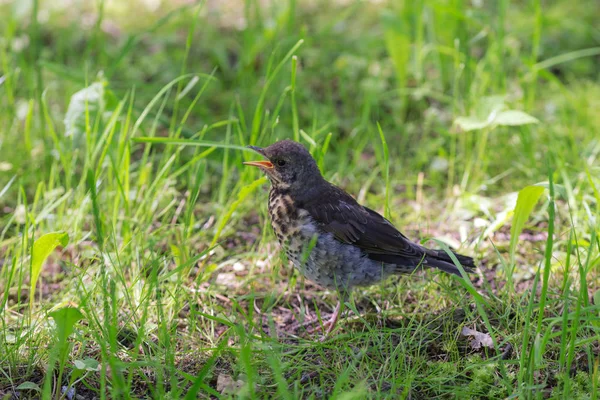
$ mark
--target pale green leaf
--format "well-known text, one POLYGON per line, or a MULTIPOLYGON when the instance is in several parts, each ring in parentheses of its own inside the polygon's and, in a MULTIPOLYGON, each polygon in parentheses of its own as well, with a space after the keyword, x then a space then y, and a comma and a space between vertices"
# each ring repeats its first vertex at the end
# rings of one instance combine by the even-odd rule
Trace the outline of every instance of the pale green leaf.
POLYGON ((22 383, 18 386, 17 385, 17 390, 34 390, 37 392, 41 392, 42 390, 38 384, 36 383, 27 381, 22 383))
POLYGON ((72 95, 65 115, 64 122, 66 128, 65 133, 66 136, 78 137, 85 133, 86 115, 86 110, 89 115, 101 110, 104 106, 104 92, 105 84, 101 82, 96 82, 72 95))
POLYGON ((491 124, 489 120, 484 120, 474 117, 459 117, 455 119, 454 124, 458 126, 461 130, 465 131, 469 131, 482 129, 487 127, 491 124))
POLYGON ((483 120, 489 120, 491 115, 495 115, 506 108, 505 103, 505 96, 501 95, 494 95, 480 98, 477 102, 475 109, 475 115, 478 119, 483 120))
POLYGON ((519 126, 529 124, 535 124, 539 122, 536 118, 522 111, 516 110, 505 110, 507 111, 502 111, 497 114, 494 120, 494 124, 504 126, 519 126))
POLYGON ((73 307, 65 307, 49 313, 49 316, 53 318, 56 324, 56 332, 58 341, 60 345, 64 345, 69 337, 73 332, 74 326, 79 320, 83 319, 83 314, 77 308, 73 307))
POLYGON ((16 387, 16 390, 34 390, 40 392, 41 392, 41 389, 38 384, 34 383, 35 382, 26 381, 16 387))
POLYGON ((69 240, 68 234, 63 232, 54 232, 52 233, 47 233, 36 240, 33 245, 31 265, 30 292, 30 305, 33 304, 33 300, 35 296, 35 288, 42 269, 43 264, 47 258, 54 250, 58 245, 64 247, 68 244, 69 240))
POLYGON ((526 187, 519 192, 513 218, 511 229, 511 237, 509 250, 512 262, 513 260, 518 239, 532 211, 545 189, 542 187, 533 185, 526 187))
POLYGON ((87 358, 83 360, 76 360, 75 359, 74 364, 77 369, 89 371, 97 371, 99 370, 100 364, 97 360, 91 358, 87 358))
POLYGON ((454 124, 464 131, 469 131, 483 129, 488 127, 505 126, 517 126, 536 123, 540 122, 536 118, 522 111, 516 110, 505 110, 504 96, 488 96, 480 99, 475 108, 475 115, 459 117, 455 119, 454 124))

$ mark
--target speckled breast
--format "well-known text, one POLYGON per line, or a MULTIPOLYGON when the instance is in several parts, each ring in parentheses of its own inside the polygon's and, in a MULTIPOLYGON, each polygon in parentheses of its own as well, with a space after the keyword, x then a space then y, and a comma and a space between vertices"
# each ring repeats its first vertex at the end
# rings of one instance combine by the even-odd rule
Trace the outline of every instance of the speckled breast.
POLYGON ((291 197, 284 191, 272 189, 269 198, 269 211, 271 218, 271 224, 280 244, 286 253, 288 258, 303 275, 316 282, 321 283, 319 277, 312 259, 314 249, 318 244, 318 229, 308 214, 306 210, 297 208, 291 197))
POLYGON ((395 267, 370 260, 357 247, 342 243, 336 240, 331 233, 326 233, 321 231, 306 210, 296 207, 291 197, 285 192, 272 189, 269 198, 269 211, 273 229, 281 245, 290 260, 303 275, 312 281, 326 288, 342 290, 348 290, 355 286, 369 285, 392 273, 395 267))
POLYGON ((302 251, 303 243, 301 235, 302 227, 302 223, 305 222, 300 216, 291 197, 287 193, 272 189, 269 196, 269 203, 268 208, 271 219, 271 224, 275 234, 279 242, 286 252, 291 261, 295 263, 299 260, 300 254, 302 251))

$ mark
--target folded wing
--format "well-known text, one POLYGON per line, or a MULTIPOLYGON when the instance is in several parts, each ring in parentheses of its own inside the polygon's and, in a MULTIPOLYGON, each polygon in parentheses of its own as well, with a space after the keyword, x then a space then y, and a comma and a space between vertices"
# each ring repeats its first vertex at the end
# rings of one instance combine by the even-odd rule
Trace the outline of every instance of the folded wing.
MULTIPOLYGON (((301 206, 308 211, 311 216, 323 231, 333 234, 336 239, 344 243, 351 244, 361 249, 369 258, 373 260, 405 267, 417 267, 423 265, 436 267, 450 273, 461 275, 449 256, 443 251, 431 250, 411 241, 394 227, 389 221, 376 212, 359 204, 348 194, 335 186, 331 185, 327 191, 327 196, 321 197, 317 202, 305 203, 301 206)), ((475 266, 472 259, 466 256, 456 255, 459 261, 468 272, 475 266)))

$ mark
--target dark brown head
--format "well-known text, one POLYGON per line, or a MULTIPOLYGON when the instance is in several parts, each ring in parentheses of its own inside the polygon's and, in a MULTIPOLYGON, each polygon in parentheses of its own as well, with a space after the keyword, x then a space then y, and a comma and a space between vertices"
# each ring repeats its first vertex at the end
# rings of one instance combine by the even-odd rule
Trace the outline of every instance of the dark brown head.
POLYGON ((284 140, 275 143, 265 148, 261 148, 254 146, 247 146, 264 156, 267 160, 246 162, 244 164, 258 167, 266 173, 274 187, 292 190, 305 190, 306 188, 321 182, 323 179, 316 163, 314 159, 304 146, 299 143, 289 140, 284 140))

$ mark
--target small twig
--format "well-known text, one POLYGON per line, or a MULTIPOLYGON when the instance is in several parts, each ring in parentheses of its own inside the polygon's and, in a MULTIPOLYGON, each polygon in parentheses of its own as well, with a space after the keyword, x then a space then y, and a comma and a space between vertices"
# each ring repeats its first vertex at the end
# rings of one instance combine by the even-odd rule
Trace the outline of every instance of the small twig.
POLYGON ((186 200, 184 197, 180 202, 180 203, 174 214, 172 219, 171 224, 174 225, 176 224, 177 220, 181 214, 185 205, 186 201, 186 200))

